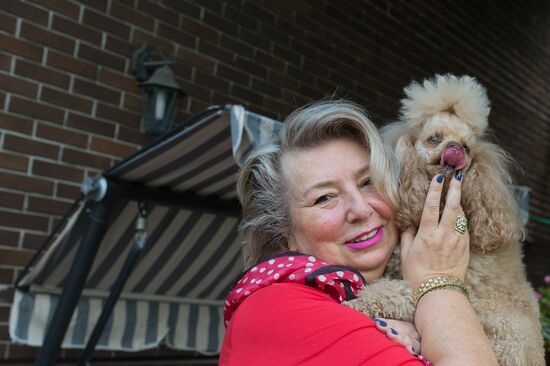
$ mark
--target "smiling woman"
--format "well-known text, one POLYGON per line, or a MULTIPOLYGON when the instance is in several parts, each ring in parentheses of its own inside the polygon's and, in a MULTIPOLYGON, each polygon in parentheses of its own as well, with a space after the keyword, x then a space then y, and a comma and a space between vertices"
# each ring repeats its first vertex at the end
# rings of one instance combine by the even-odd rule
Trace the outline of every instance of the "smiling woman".
POLYGON ((370 154, 367 149, 358 142, 349 138, 342 138, 328 141, 316 147, 290 151, 282 158, 282 168, 285 184, 289 189, 289 212, 293 225, 292 230, 288 238, 288 245, 291 250, 312 254, 330 263, 338 263, 358 269, 368 282, 378 279, 382 274, 397 243, 397 228, 394 221, 394 211, 390 204, 383 198, 371 184, 369 168, 370 154))
MULTIPOLYGON (((418 332, 413 324, 372 319, 340 303, 354 298, 364 286, 380 278, 399 239, 394 217, 397 177, 395 167, 375 128, 361 108, 347 101, 325 101, 311 104, 294 112, 285 120, 280 141, 251 152, 239 173, 238 191, 243 210, 242 230, 249 268, 235 284, 225 302, 224 318, 227 329, 220 357, 220 365, 427 365, 428 361, 419 355, 421 334, 428 355, 438 366, 456 364, 494 364, 494 356, 477 318, 463 293, 451 290, 445 285, 425 295, 418 303, 418 332), (428 313, 433 317, 426 322, 428 313)), ((443 176, 432 179, 425 218, 417 236, 410 229, 404 233, 402 248, 406 255, 401 261, 405 279, 417 289, 438 275, 453 278, 455 284, 462 284, 468 258, 469 235, 458 234, 450 222, 463 213, 460 207, 460 180, 454 179, 450 184, 448 202, 439 227, 439 205, 443 176)))

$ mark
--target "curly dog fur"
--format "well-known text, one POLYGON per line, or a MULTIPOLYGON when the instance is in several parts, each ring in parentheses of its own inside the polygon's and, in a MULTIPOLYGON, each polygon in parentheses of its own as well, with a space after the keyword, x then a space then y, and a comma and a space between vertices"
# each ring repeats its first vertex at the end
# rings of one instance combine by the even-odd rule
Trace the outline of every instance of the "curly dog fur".
MULTIPOLYGON (((406 98, 402 100, 401 120, 382 129, 386 142, 393 148, 400 167, 399 207, 397 219, 401 229, 411 225, 418 226, 430 180, 435 174, 444 173, 446 183, 453 177, 456 169, 443 161, 442 153, 451 146, 461 149, 463 179, 461 204, 468 220, 471 254, 465 282, 470 292, 471 301, 496 352, 500 365, 511 366, 543 366, 545 361, 538 306, 532 288, 526 278, 521 243, 524 236, 516 203, 508 187, 512 180, 509 171, 512 161, 506 152, 488 139, 487 131, 490 106, 485 89, 473 78, 468 76, 438 75, 422 84, 414 83, 405 88, 406 98)), ((399 275, 399 254, 397 249, 383 278, 367 287, 356 300, 350 301, 347 305, 368 315, 412 321, 414 314, 411 291, 399 275)))

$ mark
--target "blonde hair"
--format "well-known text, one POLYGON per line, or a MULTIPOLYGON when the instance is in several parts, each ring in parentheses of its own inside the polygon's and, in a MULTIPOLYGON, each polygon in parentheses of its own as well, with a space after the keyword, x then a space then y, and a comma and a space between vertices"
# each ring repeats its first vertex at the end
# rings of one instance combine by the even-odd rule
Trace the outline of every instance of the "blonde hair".
POLYGON ((297 109, 286 118, 279 141, 256 149, 246 159, 239 173, 237 185, 237 191, 243 212, 241 228, 244 238, 244 251, 247 264, 251 265, 279 251, 288 249, 287 238, 293 228, 288 207, 289 190, 282 175, 281 166, 282 156, 289 151, 312 148, 331 140, 346 137, 356 140, 370 152, 370 178, 375 188, 396 208, 398 203, 397 188, 398 174, 396 165, 389 151, 384 144, 375 126, 369 119, 363 109, 354 103, 342 99, 316 102, 297 109))

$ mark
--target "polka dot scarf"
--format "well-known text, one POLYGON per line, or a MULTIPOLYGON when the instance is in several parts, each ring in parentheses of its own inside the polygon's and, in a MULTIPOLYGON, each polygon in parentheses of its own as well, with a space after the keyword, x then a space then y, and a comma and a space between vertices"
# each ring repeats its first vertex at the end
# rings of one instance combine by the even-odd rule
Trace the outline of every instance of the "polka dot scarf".
POLYGON ((324 292, 340 303, 355 298, 358 291, 367 283, 360 273, 351 267, 330 265, 314 257, 295 252, 283 252, 273 256, 246 271, 232 288, 225 302, 224 309, 224 319, 226 328, 234 311, 246 297, 258 290, 274 283, 299 283, 316 288, 324 292))

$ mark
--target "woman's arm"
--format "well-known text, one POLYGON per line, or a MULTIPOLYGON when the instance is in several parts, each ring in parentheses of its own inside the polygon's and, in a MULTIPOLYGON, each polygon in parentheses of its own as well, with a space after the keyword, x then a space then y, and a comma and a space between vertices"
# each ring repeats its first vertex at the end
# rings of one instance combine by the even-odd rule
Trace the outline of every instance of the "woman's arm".
MULTIPOLYGON (((402 236, 402 275, 414 290, 430 278, 438 276, 450 276, 464 280, 469 258, 469 236, 467 232, 462 234, 455 230, 456 218, 464 215, 460 203, 460 194, 461 182, 455 178, 451 179, 443 212, 439 220, 440 201, 443 183, 437 181, 437 176, 431 182, 418 232, 414 235, 414 229, 407 229, 402 236)), ((422 338, 422 354, 437 366, 460 365, 498 365, 494 353, 475 312, 464 293, 451 287, 428 292, 418 301, 415 317, 415 325, 422 338)))

